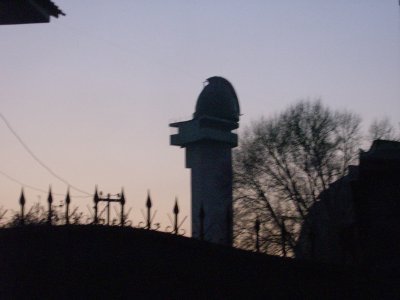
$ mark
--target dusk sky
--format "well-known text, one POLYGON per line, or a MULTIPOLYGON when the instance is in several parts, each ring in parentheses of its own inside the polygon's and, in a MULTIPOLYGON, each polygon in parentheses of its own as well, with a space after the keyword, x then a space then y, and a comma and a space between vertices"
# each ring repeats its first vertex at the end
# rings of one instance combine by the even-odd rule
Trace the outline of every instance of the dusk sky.
MULTIPOLYGON (((190 172, 185 168, 183 148, 169 146, 169 123, 191 118, 197 99, 206 78, 217 75, 225 77, 233 84, 238 95, 243 115, 240 121, 241 129, 262 116, 274 115, 298 100, 321 98, 323 103, 334 109, 346 109, 361 115, 365 129, 373 119, 388 116, 396 125, 400 120, 400 7, 397 0, 353 0, 189 1, 185 0, 155 1, 104 1, 53 0, 67 14, 46 24, 14 25, 0 26, 0 111, 36 155, 55 172, 79 188, 92 193, 96 183, 104 193, 118 193, 123 185, 134 226, 142 221, 141 210, 149 188, 158 213, 155 221, 169 226, 166 214, 172 211, 175 195, 179 200, 183 217, 190 214, 190 172)), ((65 194, 67 187, 36 162, 23 148, 0 119, 0 171, 26 184, 45 190, 51 184, 55 193, 65 194)), ((21 186, 0 174, 0 205, 8 209, 17 209, 21 186)), ((39 200, 44 204, 48 195, 25 187, 28 207, 39 200)), ((88 204, 92 206, 92 198, 74 198, 79 192, 71 190, 73 206, 79 206, 86 214, 88 204)), ((56 201, 62 200, 65 196, 55 196, 56 201)), ((190 228, 187 220, 184 227, 190 228)))

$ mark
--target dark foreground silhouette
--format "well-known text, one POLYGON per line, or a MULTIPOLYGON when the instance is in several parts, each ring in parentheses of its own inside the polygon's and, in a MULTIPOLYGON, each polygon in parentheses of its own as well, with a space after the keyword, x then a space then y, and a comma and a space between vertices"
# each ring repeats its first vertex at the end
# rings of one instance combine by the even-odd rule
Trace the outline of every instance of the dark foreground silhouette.
POLYGON ((241 298, 290 299, 331 298, 343 299, 364 297, 373 298, 396 298, 396 277, 365 270, 278 258, 244 251, 174 235, 140 229, 100 226, 28 226, 0 230, 0 291, 1 299, 31 298, 42 299, 83 298, 112 299, 140 297, 169 299, 174 298, 208 298, 214 299, 241 298))

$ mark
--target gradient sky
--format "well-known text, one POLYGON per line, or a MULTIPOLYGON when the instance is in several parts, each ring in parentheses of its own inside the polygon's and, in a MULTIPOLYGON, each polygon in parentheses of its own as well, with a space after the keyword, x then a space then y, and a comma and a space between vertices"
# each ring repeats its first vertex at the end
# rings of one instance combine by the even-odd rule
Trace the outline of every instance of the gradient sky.
MULTIPOLYGON (((139 1, 124 0, 106 1, 54 0, 67 15, 43 24, 0 26, 0 110, 34 152, 56 172, 80 188, 92 192, 96 183, 103 192, 117 193, 124 185, 128 207, 133 207, 134 225, 143 219, 140 214, 149 188, 158 214, 155 219, 168 226, 166 214, 172 210, 175 196, 179 198, 183 216, 190 214, 190 173, 184 166, 184 150, 169 145, 169 123, 190 118, 205 78, 216 75, 228 78, 236 88, 243 114, 241 128, 263 115, 273 115, 302 98, 322 98, 324 103, 335 109, 346 109, 360 114, 366 127, 374 118, 388 117, 395 122, 399 122, 400 104, 400 10, 397 0, 344 0, 198 1, 177 0, 139 1)), ((0 122, 0 170, 23 182, 46 190, 51 183, 56 193, 65 193, 67 187, 41 167, 28 155, 4 124, 0 122)), ((0 205, 16 210, 21 186, 0 175, 0 205)), ((46 195, 26 188, 27 206, 40 199, 45 204, 46 195)), ((91 200, 72 197, 72 202, 86 212, 91 200)), ((59 201, 65 197, 55 196, 59 201)))

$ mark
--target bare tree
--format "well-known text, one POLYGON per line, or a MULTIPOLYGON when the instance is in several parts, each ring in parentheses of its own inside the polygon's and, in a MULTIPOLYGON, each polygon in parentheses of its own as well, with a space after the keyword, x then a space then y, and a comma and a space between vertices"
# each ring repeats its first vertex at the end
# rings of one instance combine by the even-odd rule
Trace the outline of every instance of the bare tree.
POLYGON ((235 242, 237 246, 253 250, 255 244, 254 223, 257 216, 261 221, 260 236, 262 251, 272 254, 283 255, 291 255, 295 246, 301 226, 306 226, 306 217, 311 206, 318 201, 319 194, 327 189, 332 182, 346 174, 347 166, 354 161, 357 155, 361 138, 360 131, 360 117, 348 112, 333 111, 326 107, 319 101, 300 101, 277 116, 267 119, 262 119, 252 124, 243 134, 239 147, 235 153, 234 169, 235 225, 235 242))
POLYGON ((5 226, 6 222, 7 222, 6 217, 6 213, 7 215, 8 210, 4 209, 3 206, 0 206, 0 228, 4 226, 5 226))
POLYGON ((368 140, 371 142, 378 139, 389 140, 400 140, 400 134, 393 125, 389 118, 385 117, 386 118, 379 119, 375 119, 371 124, 368 131, 368 140))
MULTIPOLYGON (((47 221, 48 216, 48 212, 46 207, 41 204, 42 203, 37 202, 32 205, 24 217, 24 225, 45 225, 47 221)), ((66 218, 64 204, 65 203, 61 202, 57 205, 52 205, 52 213, 51 217, 52 221, 52 225, 66 225, 66 218)), ((75 207, 70 214, 70 224, 85 224, 86 216, 75 207)), ((9 221, 4 224, 5 227, 15 227, 20 226, 21 222, 21 217, 20 212, 14 212, 11 217, 9 221)))

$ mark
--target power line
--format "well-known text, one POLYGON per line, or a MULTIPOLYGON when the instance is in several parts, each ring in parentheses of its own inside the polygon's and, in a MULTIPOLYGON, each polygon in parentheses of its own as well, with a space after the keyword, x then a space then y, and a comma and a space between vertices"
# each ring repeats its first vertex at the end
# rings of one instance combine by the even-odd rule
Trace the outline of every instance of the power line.
POLYGON ((60 176, 56 173, 41 160, 35 154, 22 139, 13 128, 11 125, 2 113, 0 113, 0 117, 14 136, 16 137, 19 142, 23 147, 38 164, 44 168, 52 175, 59 180, 71 188, 81 193, 88 195, 92 195, 92 194, 81 189, 76 187, 68 182, 67 180, 60 176))
MULTIPOLYGON (((43 193, 47 194, 49 192, 45 190, 25 183, 15 178, 0 170, 0 174, 2 175, 11 181, 12 181, 19 184, 20 185, 25 188, 27 188, 43 193)), ((70 197, 79 198, 87 198, 92 196, 72 196, 70 197)), ((52 193, 52 195, 59 196, 65 196, 65 194, 57 193, 52 193)))
POLYGON ((0 174, 1 174, 5 177, 11 181, 15 182, 24 187, 30 188, 30 189, 41 192, 46 193, 46 191, 24 183, 7 174, 0 170, 0 174))
MULTIPOLYGON (((102 36, 84 29, 84 28, 80 27, 72 26, 64 24, 66 27, 72 30, 76 33, 86 38, 88 37, 95 41, 99 41, 103 43, 112 48, 117 49, 121 52, 125 52, 132 56, 132 53, 136 53, 142 60, 145 56, 143 55, 146 54, 150 51, 141 50, 136 47, 132 47, 128 45, 124 45, 109 39, 105 38, 102 36)), ((186 70, 179 65, 174 64, 174 65, 170 64, 165 60, 159 59, 153 56, 150 63, 154 63, 155 60, 158 65, 164 66, 170 70, 176 70, 182 73, 185 77, 189 77, 193 79, 198 80, 199 78, 186 70)), ((132 62, 130 58, 129 62, 132 62)))

